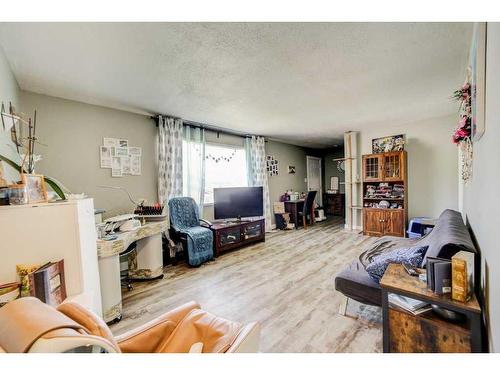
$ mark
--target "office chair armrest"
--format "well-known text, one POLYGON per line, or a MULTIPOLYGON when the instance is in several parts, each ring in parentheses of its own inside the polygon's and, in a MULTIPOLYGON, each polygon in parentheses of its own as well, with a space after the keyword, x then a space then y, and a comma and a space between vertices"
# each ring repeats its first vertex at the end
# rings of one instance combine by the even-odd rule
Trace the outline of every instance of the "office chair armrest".
POLYGON ((179 323, 191 310, 200 308, 198 303, 192 301, 175 309, 165 313, 143 325, 126 333, 116 337, 115 338, 122 352, 127 353, 153 353, 156 349, 173 331, 179 323))

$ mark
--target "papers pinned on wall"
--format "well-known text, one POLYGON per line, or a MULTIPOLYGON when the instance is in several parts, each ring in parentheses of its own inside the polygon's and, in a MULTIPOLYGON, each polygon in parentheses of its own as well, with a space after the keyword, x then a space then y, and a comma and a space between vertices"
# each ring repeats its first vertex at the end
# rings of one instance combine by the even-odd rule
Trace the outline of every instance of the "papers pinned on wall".
POLYGON ((142 147, 129 146, 129 141, 126 139, 112 138, 105 138, 103 140, 103 144, 100 148, 100 167, 104 169, 111 169, 111 177, 121 177, 125 175, 130 175, 139 176, 142 172, 141 164, 142 160, 142 147))

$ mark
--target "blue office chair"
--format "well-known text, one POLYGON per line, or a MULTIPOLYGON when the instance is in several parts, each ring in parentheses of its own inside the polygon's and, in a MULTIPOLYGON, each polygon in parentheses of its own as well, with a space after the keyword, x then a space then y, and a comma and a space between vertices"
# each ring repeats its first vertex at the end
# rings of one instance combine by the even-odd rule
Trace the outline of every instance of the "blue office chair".
POLYGON ((205 221, 199 219, 198 207, 194 199, 187 197, 171 198, 168 203, 170 219, 170 233, 172 240, 179 239, 183 245, 184 249, 187 253, 188 259, 188 264, 192 266, 198 266, 214 258, 213 245, 213 234, 211 230, 205 227, 200 225, 200 221, 205 221))

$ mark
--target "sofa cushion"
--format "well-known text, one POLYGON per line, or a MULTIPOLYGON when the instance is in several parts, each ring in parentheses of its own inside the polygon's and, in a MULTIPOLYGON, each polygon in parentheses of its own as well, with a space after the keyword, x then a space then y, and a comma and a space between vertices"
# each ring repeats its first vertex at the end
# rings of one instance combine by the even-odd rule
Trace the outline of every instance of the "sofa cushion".
POLYGON ((390 263, 396 263, 398 264, 407 263, 415 267, 419 267, 426 252, 428 247, 426 246, 415 246, 417 247, 401 248, 395 249, 384 253, 374 258, 372 262, 365 268, 370 277, 375 281, 379 283, 390 263))
POLYGON ((417 242, 414 246, 428 246, 428 249, 422 261, 421 266, 424 267, 426 262, 426 257, 441 257, 449 259, 457 252, 463 250, 476 253, 476 251, 468 230, 463 221, 461 214, 455 210, 446 209, 441 214, 433 230, 428 234, 417 242))
POLYGON ((372 280, 361 263, 356 260, 344 268, 335 278, 335 289, 346 296, 355 300, 361 303, 370 305, 381 306, 381 290, 379 284, 372 280))

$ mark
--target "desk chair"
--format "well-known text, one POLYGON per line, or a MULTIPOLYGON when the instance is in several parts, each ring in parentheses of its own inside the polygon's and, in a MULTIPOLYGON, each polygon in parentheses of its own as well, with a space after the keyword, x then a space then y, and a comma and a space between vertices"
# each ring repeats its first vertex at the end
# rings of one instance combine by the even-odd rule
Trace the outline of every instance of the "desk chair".
POLYGON ((120 336, 114 336, 101 318, 75 302, 64 303, 55 308, 43 303, 34 297, 24 297, 11 302, 0 309, 0 353, 51 353, 74 352, 143 353, 210 353, 257 352, 259 347, 260 327, 258 323, 242 324, 224 319, 202 310, 196 302, 190 302, 163 314, 147 323, 120 336))
POLYGON ((213 231, 199 224, 207 221, 201 220, 200 221, 198 207, 194 199, 187 197, 171 198, 168 203, 170 219, 170 238, 175 242, 181 242, 188 259, 188 264, 192 266, 198 266, 214 258, 213 243, 213 231))
POLYGON ((307 220, 309 219, 310 226, 314 224, 314 203, 317 192, 318 191, 309 191, 305 200, 304 203, 302 212, 298 213, 299 217, 302 217, 304 229, 307 229, 307 220))

